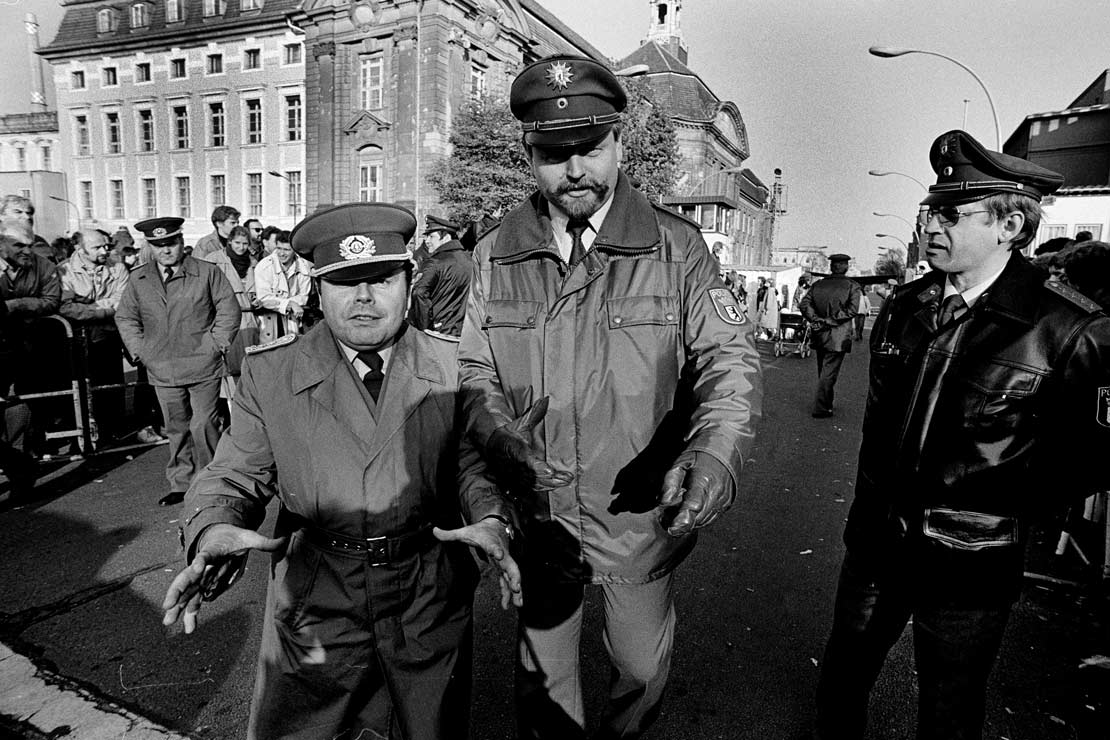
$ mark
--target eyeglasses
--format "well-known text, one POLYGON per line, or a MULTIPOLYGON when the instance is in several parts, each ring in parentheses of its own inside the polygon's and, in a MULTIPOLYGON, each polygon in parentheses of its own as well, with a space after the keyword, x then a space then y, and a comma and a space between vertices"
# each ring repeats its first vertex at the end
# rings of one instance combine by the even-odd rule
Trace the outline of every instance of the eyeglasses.
POLYGON ((948 227, 955 226, 961 217, 979 213, 989 213, 989 210, 959 211, 956 205, 948 205, 950 206, 930 207, 927 212, 927 221, 931 221, 935 216, 943 227, 948 227))

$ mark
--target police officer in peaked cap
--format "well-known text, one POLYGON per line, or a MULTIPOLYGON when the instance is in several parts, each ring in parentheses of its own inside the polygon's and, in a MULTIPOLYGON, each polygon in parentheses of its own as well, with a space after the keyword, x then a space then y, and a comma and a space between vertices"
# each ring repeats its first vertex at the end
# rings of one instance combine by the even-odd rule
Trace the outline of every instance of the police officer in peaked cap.
POLYGON ((1022 588, 1024 546, 1037 516, 1110 487, 1110 473, 1102 460, 1110 446, 1110 320, 1095 303, 1068 286, 1050 280, 1021 253, 1038 232, 1042 199, 1061 186, 1063 176, 1026 160, 989 150, 964 131, 954 130, 937 137, 929 155, 937 178, 925 198, 924 252, 932 271, 899 289, 885 302, 871 334, 871 369, 854 499, 845 529, 846 552, 818 689, 818 737, 845 739, 864 737, 869 695, 889 650, 912 617, 919 700, 917 737, 923 740, 981 738, 987 685, 1011 609, 1022 588), (1068 470, 1066 486, 1060 486, 1059 470, 1068 470))
POLYGON ((414 285, 411 318, 413 325, 422 329, 431 330, 456 339, 461 334, 472 273, 472 257, 457 238, 462 227, 448 219, 428 214, 424 233, 424 242, 429 254, 420 267, 419 275, 414 285))
POLYGON ((336 206, 308 216, 292 232, 292 248, 312 262, 325 320, 302 336, 294 334, 248 350, 231 426, 211 463, 188 490, 182 536, 189 565, 172 583, 164 602, 166 625, 183 617, 186 633, 193 631, 202 602, 214 598, 237 578, 249 549, 274 553, 248 737, 253 738, 405 737, 411 740, 466 739, 468 723, 472 595, 476 577, 467 545, 478 548, 500 566, 504 602, 521 604, 519 571, 508 551, 513 511, 455 425, 457 389, 456 344, 405 326, 412 268, 409 244, 417 223, 409 211, 390 204, 355 203, 336 206), (256 532, 273 497, 281 501, 273 539, 256 532))
POLYGON ((619 169, 622 153, 620 118, 628 100, 617 78, 604 64, 580 56, 561 55, 543 58, 524 68, 511 85, 510 108, 517 119, 538 190, 479 240, 474 253, 474 276, 458 354, 468 430, 519 505, 526 544, 516 679, 518 729, 522 738, 567 738, 586 725, 577 675, 584 586, 595 583, 604 593, 605 644, 614 670, 599 736, 638 738, 658 716, 670 668, 675 622, 673 571, 694 546, 694 530, 710 525, 739 495, 742 460, 760 413, 760 369, 750 327, 695 225, 647 200, 619 169))

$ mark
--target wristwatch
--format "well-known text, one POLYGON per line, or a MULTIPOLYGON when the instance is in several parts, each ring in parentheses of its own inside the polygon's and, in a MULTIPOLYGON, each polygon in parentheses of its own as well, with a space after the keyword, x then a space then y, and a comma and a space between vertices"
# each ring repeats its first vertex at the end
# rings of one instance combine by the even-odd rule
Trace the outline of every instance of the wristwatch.
POLYGON ((505 535, 511 541, 514 537, 514 528, 511 522, 503 516, 496 514, 489 514, 482 518, 485 519, 493 519, 499 522, 503 525, 505 535))

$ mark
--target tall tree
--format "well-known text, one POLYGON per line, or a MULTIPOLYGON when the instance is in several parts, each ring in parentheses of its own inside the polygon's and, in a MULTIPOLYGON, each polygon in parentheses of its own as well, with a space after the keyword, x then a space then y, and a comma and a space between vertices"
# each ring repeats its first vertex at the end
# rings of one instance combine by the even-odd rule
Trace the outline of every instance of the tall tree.
POLYGON ((679 151, 676 131, 667 111, 653 100, 650 86, 646 80, 631 78, 621 78, 629 102, 624 115, 622 137, 624 157, 623 168, 630 177, 638 182, 640 190, 650 198, 657 201, 672 193, 678 174, 679 151))
POLYGON ((507 101, 488 95, 483 95, 471 100, 465 109, 454 117, 449 140, 453 148, 451 154, 434 165, 428 178, 451 219, 460 222, 476 221, 487 215, 500 216, 527 197, 536 188, 521 141, 520 123, 512 116, 507 101))

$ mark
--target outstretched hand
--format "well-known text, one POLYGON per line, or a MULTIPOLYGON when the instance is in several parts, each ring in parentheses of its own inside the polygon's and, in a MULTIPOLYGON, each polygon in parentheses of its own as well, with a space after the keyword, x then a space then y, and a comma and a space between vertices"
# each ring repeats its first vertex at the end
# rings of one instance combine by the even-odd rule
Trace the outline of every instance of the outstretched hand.
POLYGON ((267 538, 254 531, 227 524, 217 524, 208 528, 202 536, 193 561, 175 577, 168 590, 162 606, 164 611, 163 624, 168 627, 182 617, 186 635, 194 631, 202 601, 211 601, 238 580, 244 569, 247 555, 250 550, 273 552, 285 546, 286 538, 267 538))
POLYGON ((702 452, 695 451, 681 453, 664 477, 660 506, 664 512, 664 521, 668 534, 676 537, 688 534, 694 530, 708 525, 731 506, 734 498, 734 483, 728 469, 714 457, 702 452))
POLYGON ((438 540, 446 542, 458 541, 481 550, 497 564, 500 570, 499 582, 501 594, 501 609, 508 609, 510 603, 518 607, 523 605, 520 570, 509 551, 510 538, 505 525, 497 519, 485 518, 474 524, 455 529, 447 530, 435 527, 432 532, 438 540))
POLYGON ((571 473, 553 468, 531 446, 530 439, 533 429, 545 417, 549 404, 549 397, 544 397, 530 406, 520 417, 494 431, 487 444, 487 454, 496 475, 502 478, 512 493, 519 495, 537 491, 548 491, 569 485, 574 479, 571 473))

